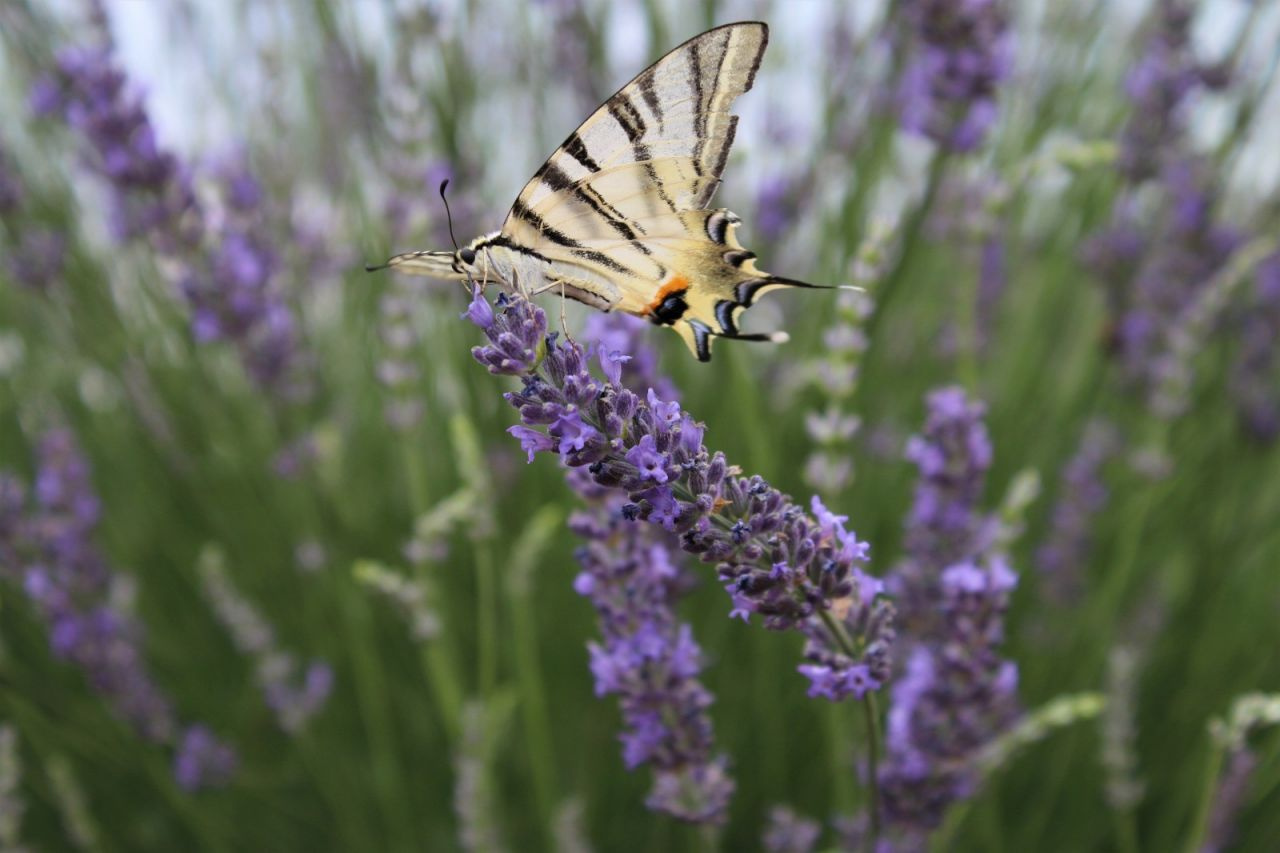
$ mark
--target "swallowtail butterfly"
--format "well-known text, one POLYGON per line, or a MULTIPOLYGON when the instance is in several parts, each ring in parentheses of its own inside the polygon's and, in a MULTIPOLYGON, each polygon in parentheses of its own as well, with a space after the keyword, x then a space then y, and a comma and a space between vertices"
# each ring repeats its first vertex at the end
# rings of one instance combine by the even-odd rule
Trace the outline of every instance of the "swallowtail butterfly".
POLYGON ((726 209, 708 209, 734 140, 737 117, 729 112, 734 99, 751 88, 769 38, 763 22, 739 22, 713 28, 676 47, 613 95, 564 141, 521 191, 499 231, 482 236, 458 251, 422 251, 395 255, 383 266, 430 277, 497 283, 512 293, 527 297, 551 291, 604 311, 621 310, 675 329, 700 361, 709 361, 713 338, 783 342, 786 333, 744 334, 738 330, 737 319, 761 294, 782 287, 817 287, 764 272, 734 235, 740 218, 726 209))

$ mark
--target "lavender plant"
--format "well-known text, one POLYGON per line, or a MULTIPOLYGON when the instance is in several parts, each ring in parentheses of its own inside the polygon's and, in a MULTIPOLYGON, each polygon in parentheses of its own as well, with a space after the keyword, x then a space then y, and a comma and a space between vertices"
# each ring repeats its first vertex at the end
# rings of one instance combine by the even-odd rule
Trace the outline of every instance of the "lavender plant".
POLYGON ((929 413, 923 433, 910 441, 907 453, 921 473, 905 538, 906 559, 895 568, 890 583, 897 591, 910 650, 902 677, 893 685, 886 737, 887 759, 880 776, 887 821, 902 843, 911 845, 939 826, 949 806, 974 795, 980 776, 979 757, 983 748, 1019 716, 1017 665, 1000 657, 1005 613, 1017 579, 997 545, 995 520, 983 515, 977 505, 992 454, 981 405, 970 400, 962 389, 953 386, 933 392, 928 398, 929 413))
POLYGON ((191 335, 199 342, 226 340, 236 344, 248 374, 263 388, 282 388, 297 380, 292 374, 298 354, 294 317, 282 295, 277 274, 279 261, 271 247, 265 244, 260 215, 261 188, 251 175, 238 166, 222 176, 223 203, 219 218, 213 221, 196 195, 193 171, 161 146, 142 99, 118 66, 109 47, 67 48, 59 52, 54 70, 36 82, 29 99, 36 116, 56 116, 84 140, 84 164, 109 189, 110 224, 117 241, 142 240, 173 263, 175 286, 189 307, 191 335))
POLYGON ((490 344, 473 349, 473 357, 493 374, 522 376, 523 388, 505 395, 524 423, 509 430, 521 443, 531 462, 538 452, 554 452, 571 468, 586 468, 595 485, 624 491, 629 499, 620 510, 626 520, 642 520, 679 535, 682 549, 714 564, 734 604, 730 614, 746 621, 759 614, 766 629, 821 631, 826 648, 812 648, 805 655, 819 662, 803 669, 817 691, 834 699, 875 689, 886 664, 885 649, 892 636, 890 605, 874 600, 879 584, 856 567, 868 559, 868 546, 843 526, 847 518, 828 512, 815 497, 813 518, 758 476, 742 477, 720 453, 711 454, 702 446, 703 428, 673 401, 663 401, 650 389, 644 400, 620 384, 622 362, 605 353, 601 360, 602 382, 591 375, 584 347, 546 335, 546 315, 529 301, 500 298, 497 314, 477 289, 466 316, 483 330, 490 344), (850 637, 827 620, 838 611, 850 637))
POLYGON ((7 473, 0 477, 0 532, 4 540, 0 548, 5 579, 20 585, 47 625, 49 643, 55 656, 73 663, 118 716, 147 741, 175 746, 175 775, 181 786, 192 789, 225 783, 234 767, 234 754, 200 725, 183 730, 170 698, 155 681, 144 658, 145 631, 129 608, 129 580, 113 571, 93 540, 102 507, 91 483, 89 466, 70 430, 60 428, 47 431, 39 441, 33 500, 28 506, 21 483, 7 473), (198 752, 189 752, 191 732, 203 731, 198 752))

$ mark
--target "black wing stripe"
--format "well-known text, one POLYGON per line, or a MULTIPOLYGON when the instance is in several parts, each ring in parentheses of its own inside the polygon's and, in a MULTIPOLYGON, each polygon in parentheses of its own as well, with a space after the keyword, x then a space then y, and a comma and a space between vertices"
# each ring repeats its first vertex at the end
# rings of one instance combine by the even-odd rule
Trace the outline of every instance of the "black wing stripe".
POLYGON ((566 140, 561 149, 591 173, 599 172, 601 168, 597 162, 593 159, 587 150, 585 143, 577 131, 574 131, 566 140))
POLYGON ((517 199, 511 210, 511 215, 525 222, 537 231, 544 237, 554 243, 571 248, 581 248, 583 244, 547 224, 538 214, 528 208, 521 200, 517 199))
POLYGON ((636 81, 645 103, 654 117, 658 122, 661 130, 664 123, 662 107, 655 88, 655 76, 651 69, 636 81))
POLYGON ((598 251, 587 249, 574 249, 573 254, 578 257, 597 264, 618 273, 633 276, 638 276, 635 271, 619 263, 607 255, 598 251))
POLYGON ((699 49, 701 41, 690 46, 687 53, 689 64, 689 78, 693 90, 696 113, 695 120, 695 128, 697 139, 692 157, 695 173, 700 177, 703 173, 701 159, 705 136, 706 116, 706 107, 703 102, 704 95, 702 81, 701 60, 699 49))

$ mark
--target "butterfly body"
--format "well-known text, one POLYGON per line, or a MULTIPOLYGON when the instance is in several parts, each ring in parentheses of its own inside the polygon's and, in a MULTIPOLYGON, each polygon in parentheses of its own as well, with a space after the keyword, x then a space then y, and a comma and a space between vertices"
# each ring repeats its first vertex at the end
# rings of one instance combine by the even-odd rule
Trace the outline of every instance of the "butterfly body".
POLYGON ((394 256, 387 265, 412 273, 496 284, 525 297, 554 292, 600 310, 621 310, 674 328, 700 360, 709 360, 713 337, 783 341, 786 334, 745 335, 736 328, 739 315, 762 293, 777 287, 813 285, 764 273, 734 235, 740 218, 725 209, 708 209, 736 131, 737 117, 728 112, 732 100, 750 88, 768 40, 767 26, 757 21, 718 26, 677 47, 617 92, 565 140, 522 190, 499 231, 480 237, 458 252, 417 252, 394 256))

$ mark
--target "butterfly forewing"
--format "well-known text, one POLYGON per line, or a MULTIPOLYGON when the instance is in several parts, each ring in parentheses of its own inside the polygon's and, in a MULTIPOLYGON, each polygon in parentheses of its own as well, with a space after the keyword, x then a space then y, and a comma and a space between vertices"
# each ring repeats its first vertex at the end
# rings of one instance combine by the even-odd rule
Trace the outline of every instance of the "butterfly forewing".
POLYGON ((549 195, 571 192, 572 185, 595 173, 626 164, 652 162, 669 158, 683 159, 698 180, 685 197, 670 196, 675 209, 706 206, 712 196, 732 143, 737 118, 728 112, 732 101, 751 87, 769 37, 767 27, 758 21, 725 25, 692 38, 664 56, 613 95, 572 133, 523 189, 503 229, 524 209, 534 209, 549 195))

